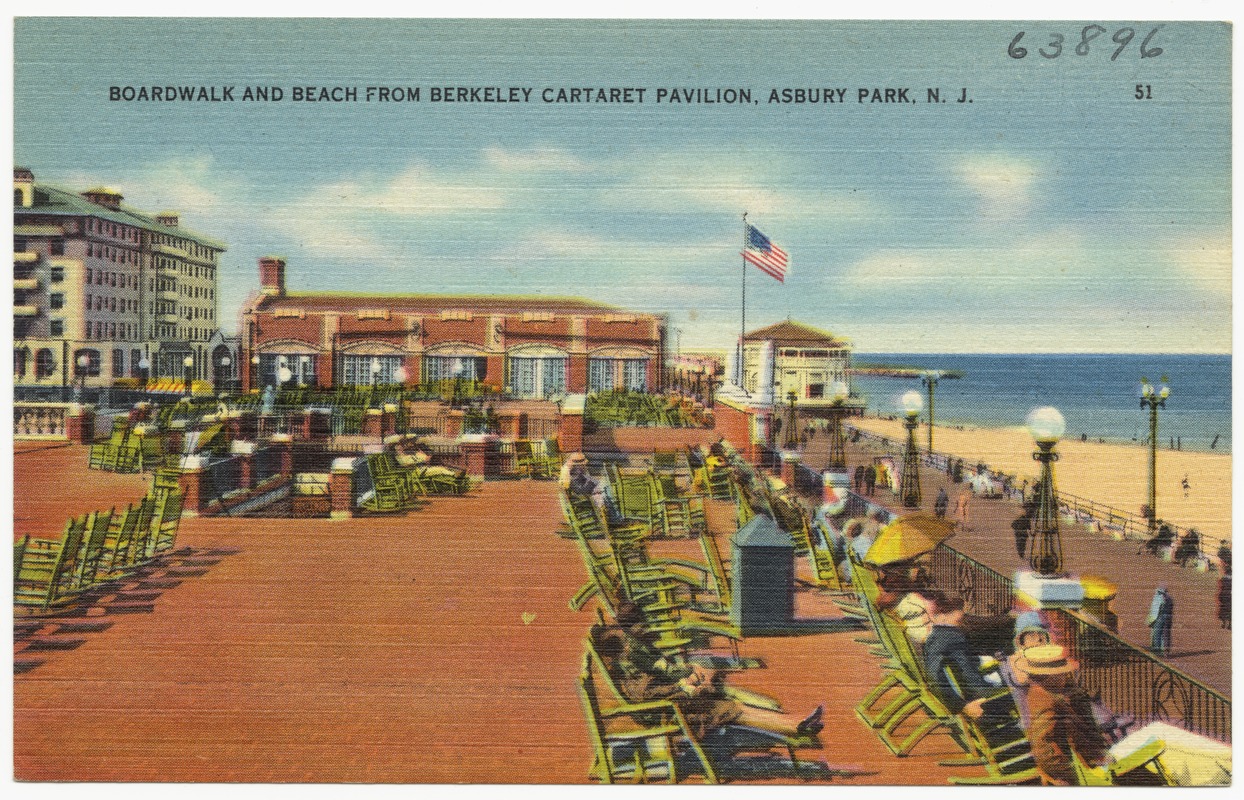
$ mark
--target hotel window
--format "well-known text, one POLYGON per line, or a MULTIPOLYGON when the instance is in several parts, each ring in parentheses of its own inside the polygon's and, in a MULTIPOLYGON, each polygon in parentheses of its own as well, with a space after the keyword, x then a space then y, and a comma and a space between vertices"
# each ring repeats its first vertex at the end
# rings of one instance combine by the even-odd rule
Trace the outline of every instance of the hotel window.
POLYGON ((26 376, 30 354, 29 349, 23 347, 14 349, 14 375, 19 378, 26 376))
POLYGON ((56 365, 52 351, 48 348, 43 348, 37 351, 35 359, 35 370, 37 378, 47 378, 52 376, 55 370, 56 365))
POLYGON ((567 358, 560 356, 551 356, 529 357, 518 356, 509 358, 510 372, 510 392, 519 397, 533 399, 544 399, 566 393, 567 358))
POLYGON ((54 310, 58 310, 64 307, 64 293, 53 293, 49 295, 49 307, 54 310))
POLYGON ((288 368, 291 374, 289 385, 301 385, 314 386, 316 382, 316 360, 314 356, 298 354, 273 354, 261 354, 259 367, 261 383, 265 386, 272 385, 279 385, 278 374, 280 367, 288 368))
POLYGON ((403 357, 388 355, 384 356, 346 355, 343 359, 343 385, 369 385, 373 383, 373 373, 375 382, 379 384, 391 384, 398 383, 395 372, 402 367, 403 357))
POLYGON ((62 282, 64 279, 64 267, 58 266, 53 266, 50 270, 50 279, 52 283, 62 282))
POLYGON ((426 356, 424 360, 423 378, 425 382, 456 379, 467 380, 483 380, 486 375, 486 358, 473 356, 426 356))
POLYGON ((112 377, 117 378, 123 377, 125 373, 124 367, 125 361, 125 354, 123 349, 117 348, 112 351, 112 377))
POLYGON ((130 376, 136 378, 141 377, 141 370, 140 365, 142 358, 142 351, 136 348, 131 350, 130 355, 130 376))
POLYGON ((64 336, 64 324, 63 320, 57 319, 50 320, 50 335, 55 336, 64 336))
POLYGON ((55 239, 50 242, 50 255, 64 255, 64 241, 61 239, 55 239))
POLYGON ((647 391, 647 359, 590 358, 588 365, 588 392, 607 391, 620 388, 641 392, 647 391))

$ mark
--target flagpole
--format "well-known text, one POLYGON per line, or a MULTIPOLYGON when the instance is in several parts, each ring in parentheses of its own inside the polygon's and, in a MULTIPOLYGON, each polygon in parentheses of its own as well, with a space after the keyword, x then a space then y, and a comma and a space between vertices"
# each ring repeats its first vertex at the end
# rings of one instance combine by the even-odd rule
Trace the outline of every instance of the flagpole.
POLYGON ((743 388, 744 384, 744 343, 746 332, 746 286, 747 262, 745 254, 748 242, 747 227, 747 211, 742 214, 743 222, 743 250, 741 290, 741 333, 737 348, 736 367, 736 379, 738 387, 743 388))

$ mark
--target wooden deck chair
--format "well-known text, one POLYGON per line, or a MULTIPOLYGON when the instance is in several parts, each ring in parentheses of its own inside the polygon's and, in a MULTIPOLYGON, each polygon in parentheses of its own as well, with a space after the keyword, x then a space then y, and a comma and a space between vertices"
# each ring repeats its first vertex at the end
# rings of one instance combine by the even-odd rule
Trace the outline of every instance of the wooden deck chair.
POLYGON ((653 472, 648 472, 645 477, 648 485, 654 526, 659 526, 666 538, 685 538, 696 534, 706 523, 703 499, 702 495, 678 496, 671 491, 669 485, 653 472))
POLYGON ((602 707, 597 693, 593 660, 590 654, 585 654, 578 682, 578 692, 587 722, 595 759, 589 773, 590 778, 609 784, 621 781, 640 783, 659 777, 663 782, 672 784, 678 782, 677 765, 678 748, 685 744, 696 755, 707 783, 717 783, 716 775, 703 750, 690 734, 685 718, 672 702, 617 703, 607 708, 602 707))
POLYGON ((109 571, 107 563, 111 554, 110 545, 115 544, 116 533, 129 517, 133 506, 128 506, 121 514, 117 514, 114 507, 107 515, 100 512, 93 512, 88 519, 87 528, 83 542, 83 557, 79 559, 78 578, 79 584, 84 587, 92 585, 109 571))
POLYGON ((591 507, 591 501, 584 498, 575 498, 562 489, 558 494, 565 519, 571 530, 588 576, 588 581, 568 602, 572 610, 581 610, 592 597, 597 596, 614 614, 620 594, 619 579, 614 568, 614 555, 609 549, 599 552, 593 548, 590 540, 596 537, 605 538, 603 527, 595 514, 588 514, 581 508, 582 502, 576 505, 575 500, 583 501, 591 507))
POLYGON ((368 455, 365 460, 365 466, 369 474, 374 492, 360 504, 363 509, 375 513, 389 513, 407 510, 410 506, 411 494, 409 483, 406 476, 386 468, 384 453, 368 455))
MULTIPOLYGON (((796 751, 808 749, 820 750, 824 747, 817 736, 789 736, 770 730, 734 723, 708 734, 705 740, 693 740, 699 745, 709 767, 720 777, 722 766, 717 760, 733 757, 743 752, 759 752, 786 751, 794 772, 798 773, 802 767, 812 765, 800 761, 796 751)), ((611 701, 618 705, 628 705, 634 702, 623 694, 605 662, 594 646, 591 636, 585 642, 585 649, 590 660, 594 677, 598 677, 601 685, 607 692, 611 701)), ((781 704, 773 698, 738 687, 723 687, 723 693, 743 705, 778 712, 782 710, 781 704)))
POLYGON ((649 483, 645 475, 631 475, 623 474, 616 464, 608 462, 605 466, 606 476, 609 481, 618 504, 620 513, 624 518, 642 521, 647 523, 652 521, 652 497, 649 483))
POLYGON ((1163 767, 1160 758, 1166 748, 1165 742, 1157 739, 1129 755, 1113 763, 1100 767, 1087 764, 1073 748, 1071 755, 1079 786, 1111 786, 1118 785, 1118 779, 1138 769, 1144 769, 1151 773, 1163 784, 1169 786, 1175 785, 1163 767))
POLYGON ((539 460, 540 477, 555 478, 559 475, 562 465, 562 457, 559 447, 559 442, 557 438, 548 438, 543 440, 543 452, 537 449, 536 454, 539 460))
POLYGON ((531 440, 516 439, 514 443, 515 463, 515 473, 521 477, 534 477, 538 469, 537 464, 537 458, 534 451, 534 444, 531 440))
POLYGON ((659 474, 664 474, 675 475, 682 471, 682 466, 680 456, 680 451, 675 450, 671 451, 662 451, 654 449, 651 464, 653 471, 659 474))
POLYGON ((36 612, 42 612, 65 605, 76 599, 77 593, 73 588, 87 523, 87 515, 69 521, 64 536, 58 541, 33 539, 27 534, 21 548, 21 562, 15 563, 14 604, 36 612))
POLYGON ((154 506, 150 524, 144 527, 140 516, 139 534, 146 532, 148 538, 139 551, 148 559, 173 548, 179 528, 185 497, 184 493, 169 493, 161 505, 154 506))
POLYGON ((101 579, 109 579, 121 576, 137 561, 143 560, 143 554, 140 550, 143 532, 140 527, 144 520, 143 509, 152 505, 155 501, 148 498, 144 498, 137 506, 131 505, 120 515, 114 516, 98 568, 98 574, 101 579))

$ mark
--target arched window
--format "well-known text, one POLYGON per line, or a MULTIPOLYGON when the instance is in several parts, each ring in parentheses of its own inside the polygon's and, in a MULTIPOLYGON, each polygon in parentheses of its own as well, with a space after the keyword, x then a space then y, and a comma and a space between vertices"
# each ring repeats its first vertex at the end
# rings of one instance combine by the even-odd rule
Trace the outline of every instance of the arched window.
POLYGON ((82 375, 88 377, 98 377, 101 373, 101 353, 97 350, 84 348, 75 351, 73 365, 75 375, 82 375))
POLYGON ((26 376, 30 354, 29 348, 21 347, 14 350, 14 375, 18 378, 22 378, 26 376))
POLYGON ((36 378, 46 378, 52 376, 55 370, 56 366, 55 360, 51 349, 46 348, 42 348, 37 351, 35 359, 36 378))

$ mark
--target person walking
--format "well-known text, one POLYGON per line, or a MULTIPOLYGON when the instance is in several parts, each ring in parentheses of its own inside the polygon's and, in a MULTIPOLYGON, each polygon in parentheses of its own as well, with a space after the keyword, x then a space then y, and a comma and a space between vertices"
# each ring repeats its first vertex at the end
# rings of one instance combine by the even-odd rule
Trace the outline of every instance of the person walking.
POLYGON ((972 491, 970 486, 964 488, 958 496, 955 513, 956 517, 960 520, 960 530, 965 531, 971 531, 970 522, 970 503, 972 495, 972 491))
POLYGON ((1221 628, 1231 630, 1231 588, 1232 574, 1229 560, 1225 563, 1223 573, 1219 579, 1216 596, 1217 604, 1217 614, 1221 628))
POLYGON ((1183 491, 1184 497, 1187 498, 1189 497, 1190 487, 1189 478, 1187 473, 1182 480, 1181 484, 1183 491))
POLYGON ((865 469, 863 465, 858 465, 854 471, 853 480, 854 491, 858 494, 863 494, 865 479, 865 469))
POLYGON ((1166 655, 1170 652, 1173 620, 1174 601, 1164 586, 1159 586, 1154 595, 1146 621, 1151 630, 1151 651, 1159 655, 1166 655))
POLYGON ((873 497, 875 487, 877 480, 877 474, 875 466, 869 464, 864 471, 864 483, 867 497, 873 497))
POLYGON ((1023 513, 1013 520, 1012 525, 1017 553, 1020 559, 1025 558, 1027 553, 1027 543, 1029 538, 1031 522, 1030 517, 1028 513, 1023 513))
POLYGON ((949 499, 944 487, 940 487, 934 505, 935 516, 940 519, 944 518, 947 510, 949 499))

